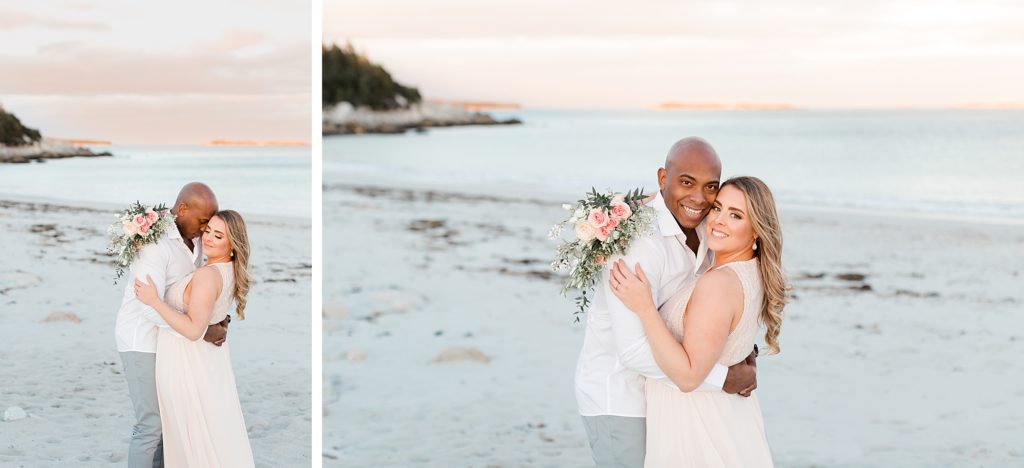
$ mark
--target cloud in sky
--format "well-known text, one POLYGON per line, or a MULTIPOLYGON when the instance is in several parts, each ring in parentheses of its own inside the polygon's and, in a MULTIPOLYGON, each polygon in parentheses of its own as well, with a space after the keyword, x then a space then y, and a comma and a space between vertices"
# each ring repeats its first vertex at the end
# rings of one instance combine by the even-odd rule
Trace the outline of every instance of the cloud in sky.
POLYGON ((36 56, 7 58, 0 66, 4 76, 0 78, 0 86, 5 94, 61 94, 68 95, 206 93, 211 94, 250 94, 308 91, 310 71, 301 69, 309 66, 309 42, 298 42, 284 45, 253 54, 235 54, 255 42, 236 32, 209 43, 185 48, 180 52, 156 54, 133 48, 96 48, 76 42, 51 43, 41 46, 36 56))
POLYGON ((64 30, 105 31, 111 30, 108 24, 97 21, 80 21, 48 17, 35 14, 26 11, 0 6, 0 31, 24 28, 37 27, 45 29, 64 30))
POLYGON ((427 96, 458 99, 504 100, 539 106, 652 106, 667 100, 694 102, 785 102, 807 107, 865 107, 944 106, 967 102, 1024 102, 1024 91, 1016 83, 1024 80, 1024 41, 1018 25, 1024 23, 1024 5, 1011 2, 905 1, 828 2, 799 0, 772 2, 686 2, 657 0, 637 6, 608 1, 548 1, 438 0, 430 2, 383 0, 373 2, 325 0, 324 41, 352 43, 393 71, 398 79, 420 87, 427 96))
POLYGON ((211 139, 242 139, 309 140, 311 131, 309 118, 311 99, 310 5, 280 0, 221 0, 214 2, 186 0, 171 5, 124 1, 66 2, 44 7, 27 4, 0 9, 0 64, 0 102, 30 125, 53 137, 107 138, 119 143, 202 143, 211 139), (82 25, 106 25, 99 29, 82 25))

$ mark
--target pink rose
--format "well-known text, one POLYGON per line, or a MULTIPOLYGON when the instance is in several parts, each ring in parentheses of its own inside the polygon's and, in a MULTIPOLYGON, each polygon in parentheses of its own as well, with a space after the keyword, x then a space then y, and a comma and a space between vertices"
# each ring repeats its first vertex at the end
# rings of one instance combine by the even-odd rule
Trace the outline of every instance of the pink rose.
POLYGON ((612 219, 623 220, 629 217, 632 213, 629 205, 621 201, 612 200, 611 208, 609 212, 612 219))
POLYGON ((592 209, 587 219, 591 226, 595 228, 600 228, 604 226, 608 223, 610 218, 607 213, 602 210, 596 209, 592 209))
POLYGON ((151 210, 147 212, 146 216, 149 223, 151 225, 157 221, 159 217, 156 212, 155 212, 151 210))
POLYGON ((135 215, 133 219, 134 224, 141 227, 142 226, 146 223, 146 217, 143 215, 135 215))
POLYGON ((612 234, 615 230, 618 225, 619 225, 619 221, 614 219, 609 219, 607 223, 603 226, 597 229, 596 237, 603 242, 607 240, 612 234))
POLYGON ((150 227, 148 224, 144 224, 138 228, 138 233, 143 237, 147 235, 150 227))

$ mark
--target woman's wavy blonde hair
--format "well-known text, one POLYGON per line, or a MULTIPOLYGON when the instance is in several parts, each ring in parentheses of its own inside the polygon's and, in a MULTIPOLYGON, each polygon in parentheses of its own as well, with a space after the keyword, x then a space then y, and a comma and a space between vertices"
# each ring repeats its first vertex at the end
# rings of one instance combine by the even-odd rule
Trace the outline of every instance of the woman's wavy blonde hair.
POLYGON ((223 220, 227 227, 227 237, 230 243, 232 251, 232 259, 234 274, 234 289, 233 294, 236 304, 236 312, 239 319, 244 320, 244 311, 251 282, 251 277, 248 271, 250 252, 246 223, 238 212, 231 210, 223 210, 214 214, 223 220))
POLYGON ((758 263, 763 289, 763 300, 760 321, 766 327, 765 342, 769 349, 769 354, 777 354, 780 350, 778 339, 780 333, 783 316, 782 312, 787 300, 788 285, 782 267, 782 253, 783 239, 774 197, 765 183, 758 178, 746 176, 732 178, 721 184, 721 188, 733 186, 745 194, 748 215, 756 235, 754 256, 759 259, 758 263))

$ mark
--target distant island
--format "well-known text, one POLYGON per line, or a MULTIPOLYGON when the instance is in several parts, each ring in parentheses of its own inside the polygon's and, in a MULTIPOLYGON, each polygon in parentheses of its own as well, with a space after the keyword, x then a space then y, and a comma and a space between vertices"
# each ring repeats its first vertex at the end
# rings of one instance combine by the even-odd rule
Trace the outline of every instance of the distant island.
POLYGON ((714 103, 693 103, 665 102, 656 107, 660 110, 792 110, 796 108, 790 104, 778 103, 738 103, 734 104, 714 103))
POLYGON ((429 128, 471 125, 492 125, 521 124, 519 119, 499 120, 479 110, 519 108, 513 104, 480 103, 431 100, 424 102, 418 89, 397 83, 386 70, 358 53, 349 44, 344 47, 334 45, 322 48, 322 73, 323 135, 344 135, 377 133, 398 134, 411 130, 423 131, 429 128))
POLYGON ((24 126, 18 118, 0 106, 0 163, 18 163, 41 162, 47 159, 57 159, 73 157, 87 157, 112 156, 109 152, 96 153, 89 149, 78 145, 76 141, 44 138, 38 130, 24 126))
POLYGON ((295 146, 309 146, 309 142, 305 141, 292 141, 288 140, 282 141, 268 140, 270 141, 244 140, 219 140, 212 140, 207 143, 207 146, 240 146, 251 147, 249 146, 266 147, 295 146))
POLYGON ((469 111, 494 110, 517 110, 521 109, 521 105, 514 103, 482 102, 466 101, 457 101, 435 100, 437 99, 428 101, 428 103, 440 105, 446 105, 460 107, 469 111))
POLYGON ((965 103, 952 107, 955 109, 988 110, 1019 110, 1024 109, 1024 102, 978 102, 974 103, 965 103))

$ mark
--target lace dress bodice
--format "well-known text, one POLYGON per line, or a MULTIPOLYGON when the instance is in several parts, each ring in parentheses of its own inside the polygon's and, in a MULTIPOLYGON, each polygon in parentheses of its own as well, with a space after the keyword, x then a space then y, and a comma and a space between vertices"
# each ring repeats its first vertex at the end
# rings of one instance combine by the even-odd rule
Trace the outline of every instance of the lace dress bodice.
MULTIPOLYGON (((223 321, 229 311, 233 298, 234 282, 233 267, 233 263, 215 263, 210 264, 217 269, 221 276, 222 280, 222 288, 220 294, 215 302, 214 309, 209 322, 210 325, 223 321)), ((172 285, 166 292, 164 299, 169 305, 182 312, 187 314, 187 308, 184 303, 184 293, 187 286, 191 283, 194 273, 188 275, 172 285)))
MULTIPOLYGON (((728 263, 718 268, 731 268, 741 281, 744 297, 744 306, 742 316, 736 328, 729 334, 718 363, 729 367, 745 359, 751 353, 759 326, 758 318, 760 313, 763 296, 762 284, 758 267, 758 260, 754 258, 746 261, 728 263)), ((686 307, 697 282, 690 282, 678 291, 658 310, 677 342, 683 342, 683 320, 686 307)))

